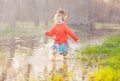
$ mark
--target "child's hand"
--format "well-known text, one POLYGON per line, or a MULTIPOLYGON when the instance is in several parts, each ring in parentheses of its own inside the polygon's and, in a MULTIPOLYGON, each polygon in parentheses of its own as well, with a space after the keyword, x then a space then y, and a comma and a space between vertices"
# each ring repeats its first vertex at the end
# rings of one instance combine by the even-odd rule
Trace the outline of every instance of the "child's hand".
POLYGON ((45 35, 48 35, 48 32, 45 32, 45 35))
POLYGON ((79 40, 76 40, 78 41, 76 41, 74 42, 79 43, 79 40))

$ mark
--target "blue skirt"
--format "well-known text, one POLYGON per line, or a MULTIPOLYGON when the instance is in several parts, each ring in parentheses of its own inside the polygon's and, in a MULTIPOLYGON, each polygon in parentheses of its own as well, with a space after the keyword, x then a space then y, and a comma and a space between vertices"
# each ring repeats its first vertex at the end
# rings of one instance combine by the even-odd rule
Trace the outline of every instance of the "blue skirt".
POLYGON ((55 53, 56 51, 63 54, 67 54, 67 53, 70 48, 69 43, 67 42, 62 43, 58 44, 55 42, 54 41, 52 48, 52 49, 55 53))

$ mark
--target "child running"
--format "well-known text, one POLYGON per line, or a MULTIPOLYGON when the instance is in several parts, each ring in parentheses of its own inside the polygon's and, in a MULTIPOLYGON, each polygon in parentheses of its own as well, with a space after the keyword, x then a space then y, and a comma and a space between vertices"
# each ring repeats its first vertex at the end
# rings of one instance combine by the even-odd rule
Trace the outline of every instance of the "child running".
POLYGON ((68 51, 70 48, 68 41, 68 35, 72 37, 74 41, 76 41, 77 43, 78 39, 78 38, 72 31, 68 26, 66 23, 67 15, 66 11, 62 9, 59 9, 55 15, 54 20, 55 22, 51 28, 50 31, 45 32, 45 35, 50 36, 54 36, 54 42, 52 46, 53 53, 53 57, 52 60, 55 61, 56 59, 56 53, 59 52, 59 54, 63 56, 63 58, 66 58, 68 51))

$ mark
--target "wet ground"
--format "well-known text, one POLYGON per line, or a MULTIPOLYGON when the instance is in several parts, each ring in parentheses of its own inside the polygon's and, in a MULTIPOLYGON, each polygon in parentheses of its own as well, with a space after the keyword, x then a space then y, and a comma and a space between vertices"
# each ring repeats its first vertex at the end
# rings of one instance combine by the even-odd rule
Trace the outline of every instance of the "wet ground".
POLYGON ((21 37, 14 37, 16 38, 11 37, 6 39, 8 40, 2 39, 1 44, 1 58, 0 63, 1 63, 0 67, 1 73, 1 78, 0 76, 1 81, 15 81, 13 80, 22 81, 27 81, 28 77, 29 79, 29 81, 49 81, 50 78, 49 77, 54 75, 54 72, 60 73, 62 75, 67 75, 61 78, 65 78, 69 81, 85 81, 86 74, 84 73, 86 65, 79 59, 74 59, 74 57, 73 57, 75 53, 74 54, 75 49, 81 47, 85 45, 83 44, 77 43, 73 43, 73 41, 70 41, 71 50, 69 53, 68 58, 64 60, 62 58, 61 60, 61 55, 57 54, 57 61, 52 61, 48 58, 52 55, 51 47, 50 47, 52 43, 50 41, 46 44, 40 42, 44 40, 37 37, 23 38, 25 37, 19 38, 21 37), (63 73, 64 72, 66 73, 63 73), (67 76, 68 75, 70 76, 67 76))
MULTIPOLYGON (((97 31, 93 32, 92 33, 91 35, 87 35, 85 39, 80 42, 81 43, 76 43, 70 40, 69 42, 71 47, 71 50, 68 55, 68 58, 64 60, 61 60, 61 57, 58 53, 57 56, 58 60, 56 61, 52 61, 49 59, 49 55, 50 57, 52 53, 50 49, 51 47, 51 39, 46 43, 44 43, 44 38, 38 37, 32 36, 34 37, 4 37, 0 38, 0 77, 0 81, 50 81, 50 77, 55 75, 59 78, 60 77, 65 80, 60 80, 63 81, 87 81, 87 75, 88 75, 93 72, 93 71, 96 66, 92 65, 93 66, 88 66, 88 63, 79 59, 75 59, 74 57, 75 53, 75 49, 89 45, 100 44, 106 36, 112 35, 112 34, 117 31, 109 31, 109 33, 103 34, 109 30, 105 31, 105 29, 103 33, 103 30, 101 33, 97 31), (87 39, 86 38, 90 38, 86 40, 88 41, 83 41, 87 39), (61 74, 62 76, 62 77, 60 76, 61 74)), ((83 35, 81 34, 77 33, 79 34, 77 35, 83 35)))

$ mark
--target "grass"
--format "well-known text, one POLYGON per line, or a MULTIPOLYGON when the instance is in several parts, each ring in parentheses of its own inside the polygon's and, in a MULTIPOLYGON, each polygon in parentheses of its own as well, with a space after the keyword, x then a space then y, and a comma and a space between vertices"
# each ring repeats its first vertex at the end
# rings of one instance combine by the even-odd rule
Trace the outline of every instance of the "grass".
POLYGON ((44 23, 45 22, 41 22, 38 26, 34 26, 36 25, 32 22, 16 22, 15 24, 15 28, 11 29, 13 28, 9 25, 11 24, 5 23, 0 23, 0 36, 38 36, 43 32, 40 32, 47 28, 51 26, 51 22, 47 27, 44 23))
POLYGON ((104 28, 109 27, 107 28, 112 27, 118 27, 116 28, 120 27, 120 24, 114 23, 101 23, 97 22, 99 23, 95 23, 95 27, 97 28, 106 27, 104 28))
POLYGON ((54 74, 55 75, 49 75, 49 77, 48 81, 68 81, 68 78, 71 77, 72 73, 71 75, 71 72, 64 72, 60 73, 55 71, 54 74))
POLYGON ((87 81, 119 81, 120 79, 120 70, 117 70, 117 71, 114 69, 108 66, 104 68, 100 68, 100 69, 95 71, 92 75, 89 76, 89 80, 87 81))
POLYGON ((116 34, 118 35, 114 35, 107 38, 105 40, 101 45, 89 46, 86 47, 78 50, 77 51, 82 54, 81 59, 82 60, 87 61, 91 63, 91 65, 94 65, 96 62, 98 65, 95 70, 94 70, 92 74, 89 75, 88 80, 89 81, 120 81, 120 61, 119 63, 120 59, 120 34, 116 34))
MULTIPOLYGON (((33 23, 35 22, 29 22, 25 21, 27 22, 15 22, 15 28, 14 29, 10 29, 12 28, 9 23, 4 23, 0 22, 0 36, 38 36, 41 34, 41 30, 42 32, 45 28, 46 29, 48 30, 48 28, 50 28, 52 24, 52 22, 49 22, 48 26, 46 26, 44 22, 39 23, 39 25, 37 26, 33 23)), ((119 28, 120 26, 120 24, 116 24, 106 23, 95 23, 95 27, 97 28, 106 27, 115 27, 119 28)), ((76 27, 75 25, 75 27, 73 26, 75 29, 76 27)))
POLYGON ((88 46, 82 49, 83 50, 82 53, 85 54, 106 54, 115 55, 120 53, 120 34, 117 35, 109 37, 104 41, 102 45, 88 46))

